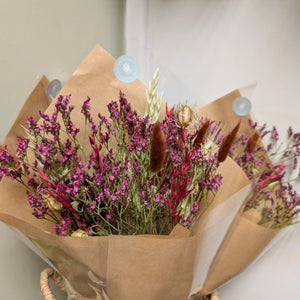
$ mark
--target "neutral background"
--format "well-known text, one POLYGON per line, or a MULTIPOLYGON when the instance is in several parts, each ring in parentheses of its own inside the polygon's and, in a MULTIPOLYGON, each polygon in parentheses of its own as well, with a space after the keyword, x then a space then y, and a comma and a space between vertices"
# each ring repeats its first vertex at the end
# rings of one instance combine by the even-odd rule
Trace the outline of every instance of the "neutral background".
MULTIPOLYGON (((128 0, 125 10, 125 0, 91 0, 87 1, 73 0, 24 0, 0 0, 0 84, 1 88, 0 139, 4 137, 30 92, 44 73, 50 80, 56 78, 66 81, 82 60, 98 42, 116 58, 125 52, 139 59, 141 70, 141 79, 147 83, 158 66, 161 72, 160 86, 170 104, 188 100, 200 106, 217 98, 234 89, 257 83, 252 99, 253 108, 252 113, 258 121, 278 125, 282 133, 289 124, 300 132, 299 116, 300 106, 300 1, 296 0, 154 0, 128 0), (126 12, 125 36, 126 48, 124 48, 123 20, 126 12)), ((231 300, 300 299, 298 280, 300 276, 300 227, 296 226, 289 229, 286 235, 263 257, 234 280, 220 289, 221 300, 231 300)), ((0 299, 42 299, 39 292, 39 273, 47 265, 30 250, 26 248, 5 225, 0 224, 0 299)), ((56 293, 58 299, 65 299, 65 295, 56 293)))
MULTIPOLYGON (((87 1, 73 0, 26 0, 22 1, 16 0, 0 0, 0 88, 1 92, 0 131, 1 141, 13 123, 24 102, 43 74, 51 80, 57 78, 64 82, 70 77, 82 60, 86 57, 96 44, 100 44, 116 58, 123 53, 123 29, 125 6, 125 0, 91 0, 87 1)), ((0 223, 0 299, 11 300, 21 299, 26 300, 43 299, 39 290, 39 274, 47 265, 20 241, 4 224, 0 223)), ((66 298, 65 294, 56 292, 57 300, 66 298)))

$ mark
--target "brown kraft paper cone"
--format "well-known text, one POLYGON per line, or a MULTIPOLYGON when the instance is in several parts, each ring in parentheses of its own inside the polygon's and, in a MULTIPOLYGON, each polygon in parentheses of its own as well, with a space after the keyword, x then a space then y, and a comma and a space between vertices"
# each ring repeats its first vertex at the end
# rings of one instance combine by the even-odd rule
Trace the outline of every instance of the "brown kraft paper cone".
POLYGON ((211 265, 202 289, 194 294, 193 300, 197 300, 201 298, 201 296, 209 294, 224 283, 244 270, 262 251, 275 236, 279 230, 264 227, 256 223, 261 219, 255 210, 250 210, 247 212, 240 212, 237 214, 216 254, 214 259, 211 265))
POLYGON ((14 146, 17 142, 17 137, 24 137, 24 126, 28 116, 32 116, 35 121, 37 121, 40 119, 39 110, 45 111, 49 105, 51 100, 47 96, 46 91, 49 81, 44 75, 42 77, 24 104, 14 123, 8 133, 4 144, 8 145, 9 151, 14 152, 15 150, 14 146))
MULTIPOLYGON (((39 110, 44 111, 47 109, 51 100, 47 96, 46 91, 49 81, 44 75, 29 96, 23 106, 17 118, 8 133, 3 144, 7 145, 7 150, 12 153, 15 153, 17 141, 18 137, 25 137, 24 127, 28 116, 32 116, 35 121, 38 121, 40 117, 39 110)), ((5 221, 1 215, 5 215, 12 216, 16 218, 20 217, 22 220, 24 216, 30 223, 35 224, 38 228, 42 225, 48 228, 50 224, 41 220, 36 219, 32 215, 32 210, 27 202, 26 190, 20 183, 7 179, 3 178, 0 184, 0 220, 5 221)), ((13 226, 15 224, 9 224, 13 226)))
MULTIPOLYGON (((260 219, 257 211, 252 210, 245 213, 241 212, 236 216, 210 267, 209 271, 203 286, 200 288, 200 292, 195 291, 193 299, 199 299, 200 296, 208 294, 225 282, 239 273, 247 267, 259 254, 268 244, 278 232, 278 230, 266 228, 257 224, 260 219), (249 246, 249 239, 251 243, 249 246)), ((232 109, 232 104, 235 98, 240 96, 240 92, 236 90, 199 109, 199 115, 207 116, 209 118, 220 121, 225 133, 229 131, 240 121, 239 135, 243 133, 249 136, 252 134, 249 125, 250 114, 241 118, 235 114, 232 109)), ((206 217, 209 217, 209 212, 224 201, 230 196, 230 187, 228 190, 226 185, 220 187, 219 191, 216 196, 214 201, 203 218, 196 225, 196 229, 205 227, 206 217)), ((228 162, 227 165, 220 166, 220 170, 224 169, 226 179, 232 174, 229 168, 230 164, 228 162)), ((246 179, 243 182, 245 175, 238 178, 245 184, 250 182, 246 179)), ((238 155, 242 149, 236 148, 233 155, 238 155)), ((263 146, 262 141, 258 142, 263 146)), ((233 183, 233 191, 234 189, 235 183, 233 183)), ((229 160, 227 157, 226 162, 229 160)))

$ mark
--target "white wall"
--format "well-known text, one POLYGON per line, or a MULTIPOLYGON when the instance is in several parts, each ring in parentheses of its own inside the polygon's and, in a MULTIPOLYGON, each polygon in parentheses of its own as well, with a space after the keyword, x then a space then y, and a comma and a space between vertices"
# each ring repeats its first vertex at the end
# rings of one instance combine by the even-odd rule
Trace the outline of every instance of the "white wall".
POLYGON ((257 87, 253 101, 254 108, 253 113, 263 121, 267 121, 271 124, 278 124, 278 117, 283 127, 290 124, 300 130, 300 122, 291 115, 294 110, 285 110, 287 102, 293 108, 299 108, 300 81, 300 33, 300 0, 220 0, 216 1, 206 0, 174 0, 170 1, 154 0, 127 0, 126 37, 126 51, 140 60, 141 68, 141 79, 145 81, 150 80, 156 68, 160 69, 161 73, 160 88, 164 92, 166 100, 172 105, 181 101, 187 100, 203 105, 237 88, 257 83, 257 87))
MULTIPOLYGON (((123 53, 123 19, 125 0, 90 0, 86 1, 74 0, 0 0, 0 88, 1 94, 0 101, 1 105, 0 116, 0 141, 2 141, 17 115, 27 97, 43 74, 51 80, 57 78, 65 82, 84 58, 96 44, 100 44, 116 58, 123 53)), ((47 266, 31 250, 27 249, 5 225, 0 222, 0 299, 11 300, 20 299, 27 300, 43 299, 39 291, 39 272, 47 266)), ((66 299, 65 294, 57 294, 57 299, 66 299)))
POLYGON ((87 1, 73 0, 27 0, 23 1, 13 0, 0 0, 0 54, 1 116, 0 136, 5 136, 6 132, 19 111, 24 101, 42 75, 46 75, 49 79, 58 78, 64 81, 68 79, 78 65, 97 43, 103 47, 116 57, 123 53, 123 9, 126 1, 120 0, 91 0, 87 1))

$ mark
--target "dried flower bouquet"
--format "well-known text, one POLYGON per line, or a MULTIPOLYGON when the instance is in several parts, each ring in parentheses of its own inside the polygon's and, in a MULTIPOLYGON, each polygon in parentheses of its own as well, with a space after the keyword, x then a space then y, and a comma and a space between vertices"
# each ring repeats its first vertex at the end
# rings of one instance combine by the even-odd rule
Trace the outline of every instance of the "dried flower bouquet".
POLYGON ((219 163, 224 161, 229 152, 237 132, 238 126, 227 136, 215 152, 208 137, 215 136, 216 126, 209 131, 209 121, 204 122, 198 130, 188 134, 185 126, 180 124, 180 120, 173 110, 167 111, 165 119, 161 122, 150 123, 149 119, 154 117, 147 115, 142 118, 132 109, 124 94, 120 93, 119 104, 113 101, 108 104, 108 108, 112 122, 99 113, 99 122, 95 123, 90 113, 91 108, 89 97, 83 104, 81 110, 85 120, 84 139, 89 138, 91 152, 86 151, 77 138, 80 129, 75 127, 71 117, 73 107, 69 105, 70 96, 61 96, 57 99, 54 112, 51 116, 40 111, 42 121, 39 126, 30 116, 27 121, 28 126, 26 138, 19 138, 16 156, 12 155, 4 149, 0 152, 1 170, 0 175, 16 180, 26 186, 29 203, 35 216, 40 219, 46 219, 54 223, 58 234, 63 235, 97 235, 120 234, 169 234, 177 223, 190 227, 203 213, 214 197, 208 197, 217 191, 221 181, 221 175, 216 173, 219 163), (114 150, 110 145, 112 139, 116 140, 117 146, 114 150), (92 132, 87 132, 87 126, 92 132), (64 141, 62 135, 66 136, 64 141))

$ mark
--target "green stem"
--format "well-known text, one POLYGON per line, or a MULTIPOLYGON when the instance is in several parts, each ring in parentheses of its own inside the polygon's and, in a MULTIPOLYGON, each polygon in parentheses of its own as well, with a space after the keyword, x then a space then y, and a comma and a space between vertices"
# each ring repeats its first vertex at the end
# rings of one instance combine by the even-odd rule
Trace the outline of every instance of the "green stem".
POLYGON ((110 225, 108 226, 112 228, 117 232, 119 232, 118 228, 117 228, 114 226, 109 222, 100 214, 98 214, 99 217, 108 225, 110 225))
MULTIPOLYGON (((152 234, 153 230, 153 218, 154 202, 155 192, 154 192, 151 198, 151 210, 150 225, 150 234, 152 234)), ((157 174, 155 174, 153 182, 154 188, 156 192, 155 185, 156 187, 156 182, 157 174)))

